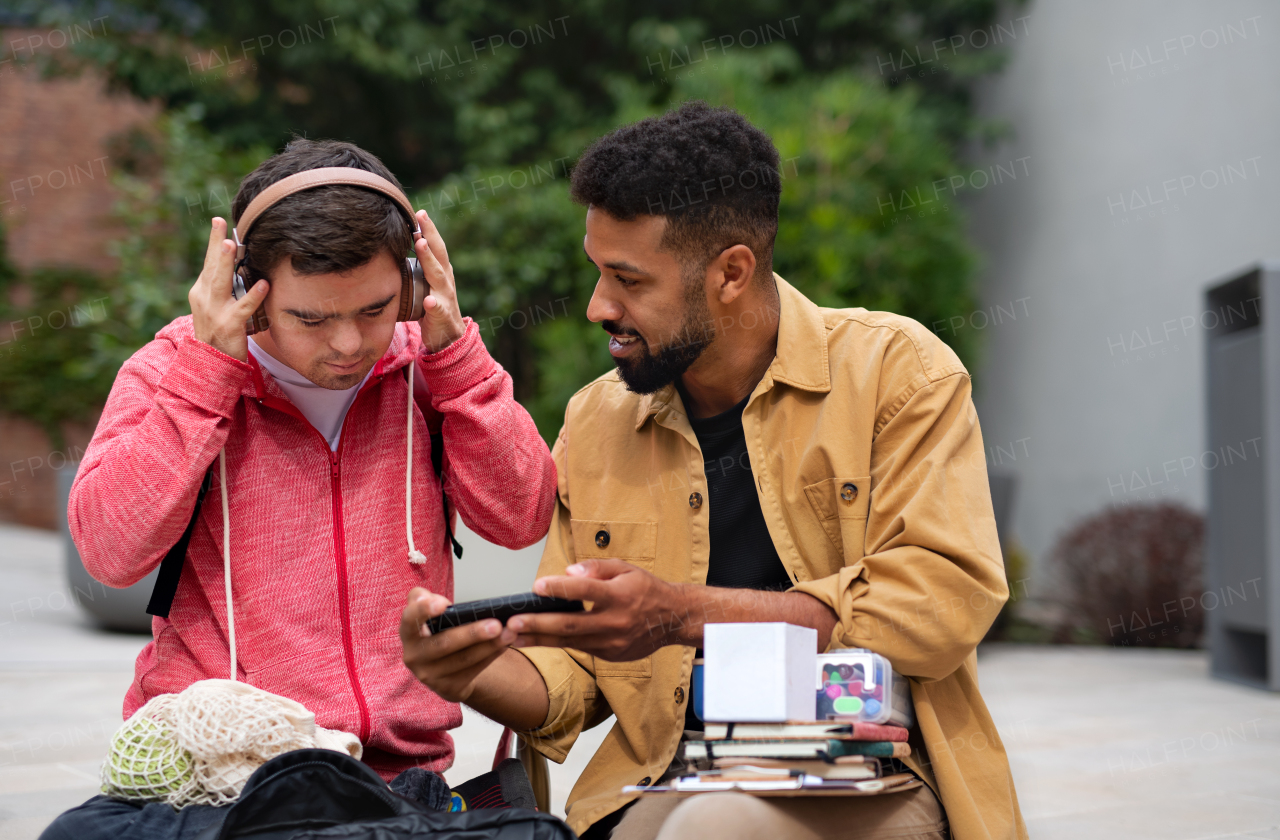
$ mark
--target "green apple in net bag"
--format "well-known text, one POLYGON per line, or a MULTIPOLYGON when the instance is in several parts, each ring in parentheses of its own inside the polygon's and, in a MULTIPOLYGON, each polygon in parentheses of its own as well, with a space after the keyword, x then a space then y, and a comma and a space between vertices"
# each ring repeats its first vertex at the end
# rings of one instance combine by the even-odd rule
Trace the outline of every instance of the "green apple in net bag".
POLYGON ((120 728, 113 738, 103 770, 103 793, 117 798, 137 800, 163 801, 191 783, 194 773, 191 756, 177 744, 173 730, 165 724, 146 715, 135 715, 120 728))

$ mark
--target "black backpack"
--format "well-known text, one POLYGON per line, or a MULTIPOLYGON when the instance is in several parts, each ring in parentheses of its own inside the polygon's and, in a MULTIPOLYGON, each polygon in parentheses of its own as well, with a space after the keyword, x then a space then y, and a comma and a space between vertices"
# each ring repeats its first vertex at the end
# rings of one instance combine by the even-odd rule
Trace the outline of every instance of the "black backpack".
POLYGON ((562 819, 527 808, 484 809, 460 812, 435 811, 391 791, 374 770, 345 754, 320 748, 291 751, 264 763, 248 780, 238 800, 228 808, 224 820, 201 833, 196 840, 395 840, 426 838, 433 840, 576 840, 576 836, 562 819))

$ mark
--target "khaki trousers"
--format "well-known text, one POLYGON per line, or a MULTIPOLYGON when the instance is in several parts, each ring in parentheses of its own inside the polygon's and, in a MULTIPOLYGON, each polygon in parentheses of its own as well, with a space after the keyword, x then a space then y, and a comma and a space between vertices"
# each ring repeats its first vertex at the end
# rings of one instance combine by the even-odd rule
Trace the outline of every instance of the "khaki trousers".
POLYGON ((944 811, 929 786, 910 791, 864 797, 823 797, 761 798, 738 792, 707 793, 685 798, 665 797, 641 798, 625 809, 620 820, 609 836, 610 840, 774 840, 816 840, 828 838, 851 840, 948 840, 949 832, 944 811))

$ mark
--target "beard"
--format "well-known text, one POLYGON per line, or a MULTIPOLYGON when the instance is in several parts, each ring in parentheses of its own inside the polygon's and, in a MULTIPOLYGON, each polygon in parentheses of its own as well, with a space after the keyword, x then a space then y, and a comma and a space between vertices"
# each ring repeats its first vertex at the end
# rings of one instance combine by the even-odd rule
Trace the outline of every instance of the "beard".
POLYGON ((315 361, 308 370, 303 372, 303 376, 313 384, 328 390, 346 390, 359 384, 369 372, 376 362, 365 359, 355 372, 347 374, 336 374, 327 367, 324 360, 315 361))
MULTIPOLYGON (((658 348, 656 353, 652 351, 648 342, 641 337, 642 348, 634 357, 613 359, 619 375, 627 389, 638 394, 651 394, 672 383, 690 367, 715 340, 714 322, 701 283, 685 279, 685 317, 672 340, 658 348)), ((608 332, 618 335, 640 336, 638 330, 621 328, 616 322, 605 321, 601 324, 608 332)))

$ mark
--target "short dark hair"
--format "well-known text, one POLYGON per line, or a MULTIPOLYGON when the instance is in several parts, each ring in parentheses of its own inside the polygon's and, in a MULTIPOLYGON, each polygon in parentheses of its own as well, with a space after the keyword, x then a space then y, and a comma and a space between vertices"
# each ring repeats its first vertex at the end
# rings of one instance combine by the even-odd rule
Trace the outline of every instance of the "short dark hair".
POLYGON ((778 153, 770 138, 733 109, 713 107, 702 101, 689 101, 667 113, 615 129, 592 144, 574 167, 570 193, 577 203, 599 208, 615 218, 628 222, 640 215, 660 215, 669 221, 661 244, 680 255, 686 263, 697 262, 702 268, 730 245, 745 244, 757 255, 757 278, 770 277, 781 187, 778 153))
MULTIPOLYGON (((353 186, 333 185, 301 191, 285 198, 258 217, 248 235, 245 264, 255 278, 264 276, 286 258, 291 258, 294 271, 306 275, 349 271, 367 263, 383 250, 402 261, 413 244, 412 229, 403 211, 389 198, 371 190, 353 186)), ((324 167, 351 167, 375 173, 399 187, 400 183, 376 156, 348 142, 295 138, 278 154, 264 161, 243 180, 232 204, 233 217, 239 219, 255 197, 272 184, 298 172, 324 167)))

